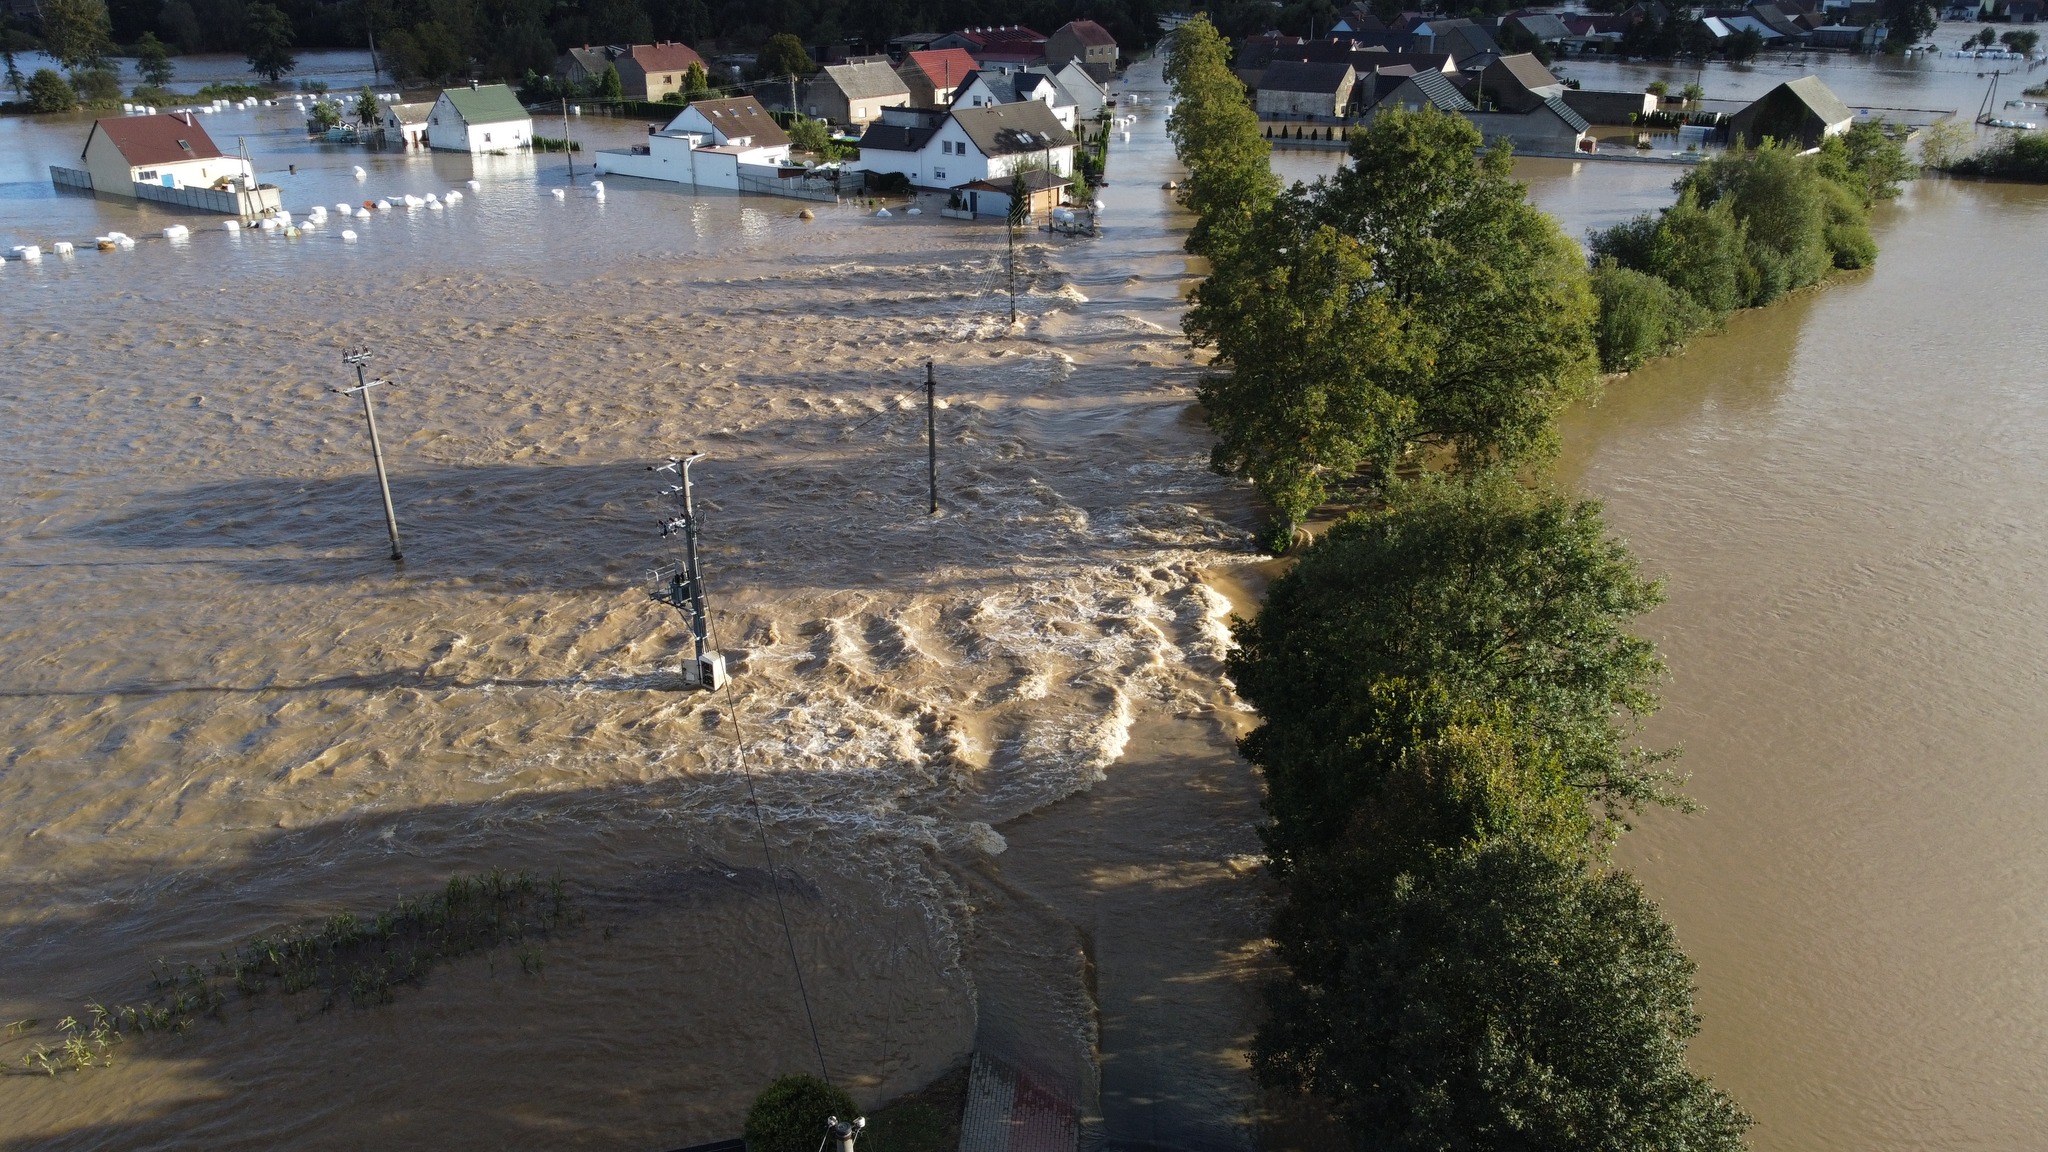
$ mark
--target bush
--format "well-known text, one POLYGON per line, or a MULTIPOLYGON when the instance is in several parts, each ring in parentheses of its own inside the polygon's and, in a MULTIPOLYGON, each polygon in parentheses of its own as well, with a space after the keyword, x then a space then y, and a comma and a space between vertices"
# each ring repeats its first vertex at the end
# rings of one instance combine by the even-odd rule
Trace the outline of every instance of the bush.
POLYGON ((2048 137, 2031 136, 2012 131, 1981 152, 1955 163, 1950 170, 1958 174, 2037 183, 2048 183, 2048 137))
POLYGON ((109 105, 118 103, 122 97, 118 72, 111 68, 82 68, 73 71, 71 82, 80 102, 92 105, 109 105))
POLYGON ((27 81, 26 92, 30 104, 35 112, 68 112, 77 106, 77 96, 69 82, 59 73, 51 69, 40 69, 27 81))
POLYGON ((883 173, 869 172, 866 176, 866 188, 875 193, 900 195, 910 193, 911 185, 908 175, 900 173, 883 173))
POLYGON ((228 100, 237 100, 249 97, 268 99, 274 95, 274 90, 261 85, 238 83, 209 83, 198 90, 195 98, 205 100, 223 99, 228 100))
POLYGON ((1616 372, 1633 370, 1645 360, 1678 350, 1691 336, 1711 322, 1710 313, 1690 296, 1656 276, 1604 262, 1592 274, 1592 288, 1601 305, 1597 341, 1603 371, 1616 372))
POLYGON ((848 1120, 860 1113, 853 1099, 844 1092, 816 1078, 801 1074, 781 1076, 758 1096, 750 1109, 743 1130, 748 1152, 818 1152, 828 1117, 837 1116, 848 1120))

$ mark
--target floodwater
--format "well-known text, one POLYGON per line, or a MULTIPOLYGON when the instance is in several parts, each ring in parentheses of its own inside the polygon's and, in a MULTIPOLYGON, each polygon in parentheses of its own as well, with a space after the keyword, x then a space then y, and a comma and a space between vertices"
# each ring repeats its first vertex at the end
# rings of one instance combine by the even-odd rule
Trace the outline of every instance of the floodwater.
MULTIPOLYGON (((1229 603, 1201 574, 1252 558, 1250 508, 1238 488, 1208 473, 1179 323, 1179 222, 1154 178, 1109 188, 1110 234, 1095 241, 1034 234, 1022 247, 1013 330, 1001 229, 823 205, 808 224, 797 201, 685 196, 653 185, 567 188, 563 157, 437 157, 306 145, 288 107, 211 117, 216 138, 242 137, 293 208, 463 187, 457 206, 385 213, 285 239, 52 192, 42 168, 77 148, 83 117, 0 123, 7 243, 84 240, 113 227, 144 238, 134 250, 3 264, 0 519, 0 1018, 40 1023, 0 1039, 9 1065, 83 1002, 139 1000, 156 958, 202 961, 254 932, 343 909, 365 912, 490 865, 561 874, 588 917, 531 975, 505 954, 453 962, 389 1009, 331 1011, 271 995, 177 1037, 123 1045, 113 1067, 62 1077, 0 1077, 0 1147, 673 1146, 733 1135, 749 1098, 775 1074, 817 1067, 747 799, 757 789, 829 1071, 871 1102, 921 1086, 977 1048, 1011 1059, 1092 1111, 1190 1059, 1216 1068, 1194 1115, 1221 1147, 1245 1144, 1241 1046, 1257 922, 1252 778, 1228 750, 1245 719, 1219 678, 1229 603), (709 455, 696 472, 716 637, 738 674, 729 700, 680 691, 681 619, 647 598, 648 571, 675 558, 654 461, 692 448, 709 455), (1223 823, 1148 809, 1099 834, 1062 817, 1096 854, 1051 856, 1020 831, 1016 876, 1003 874, 1004 827, 1100 780, 1144 721, 1149 762, 1195 765, 1152 789, 1234 808, 1223 823), (339 354, 369 344, 406 561, 389 562, 362 423, 339 354), (925 358, 936 360, 941 516, 926 515, 925 358), (1167 1032, 1127 1023, 1182 977, 1194 984, 1167 1032), (1180 918, 1130 915, 1147 891, 1181 903, 1180 918), (154 237, 173 218, 195 226, 187 242, 154 237)), ((1113 168, 1163 169, 1157 111, 1113 168)), ((590 122, 580 140, 630 139, 640 125, 590 122)))
MULTIPOLYGON (((0 1147, 670 1147, 734 1134, 747 1098, 774 1073, 816 1067, 739 766, 751 768, 830 1072, 869 1102, 918 1086, 979 1046, 1070 1092, 1118 1143, 1236 1150, 1255 1139, 1243 1054, 1260 966, 1255 784, 1228 747, 1247 719, 1218 678, 1227 614, 1256 595, 1251 509, 1240 489, 1208 474, 1178 313, 1186 278, 1157 103, 1113 154, 1104 237, 1027 244, 1013 330, 998 229, 779 201, 686 195, 616 180, 603 201, 565 183, 562 157, 430 157, 305 145, 284 108, 219 116, 298 207, 481 183, 456 208, 383 214, 295 239, 199 230, 184 244, 153 239, 167 217, 52 192, 42 169, 77 147, 83 119, 0 120, 0 246, 131 231, 136 250, 0 266, 0 487, 0 1017, 42 1022, 0 1042, 7 1063, 83 1002, 139 999, 155 958, 202 959, 252 933, 345 908, 361 913, 489 865, 562 873, 587 917, 531 975, 505 954, 452 962, 389 1008, 327 1012, 274 994, 80 1075, 0 1078, 0 1147), (679 619, 645 598, 646 572, 672 559, 651 460, 696 447, 715 628, 738 673, 731 702, 678 691, 679 619), (389 563, 358 410, 330 392, 353 343, 371 344, 407 562, 389 563), (938 363, 942 516, 925 516, 925 357, 938 363)), ((1565 477, 1601 499, 1672 598, 1649 622, 1674 670, 1653 743, 1684 743, 1704 815, 1649 818, 1624 848, 1700 963, 1700 1066, 1756 1113, 1758 1149, 2029 1149, 2044 1124, 2040 753, 2045 518, 2040 345, 2031 335, 2048 193, 1933 180, 1879 213, 1880 267, 1758 314, 1623 382, 1569 424, 1565 477)), ((1533 197, 1575 234, 1669 202, 1670 166, 1524 161, 1533 197)), ((1329 170, 1333 155, 1281 153, 1290 178, 1329 170)), ((637 124, 578 123, 593 144, 630 138, 637 124)), ((1130 86, 1159 97, 1156 66, 1130 86)))

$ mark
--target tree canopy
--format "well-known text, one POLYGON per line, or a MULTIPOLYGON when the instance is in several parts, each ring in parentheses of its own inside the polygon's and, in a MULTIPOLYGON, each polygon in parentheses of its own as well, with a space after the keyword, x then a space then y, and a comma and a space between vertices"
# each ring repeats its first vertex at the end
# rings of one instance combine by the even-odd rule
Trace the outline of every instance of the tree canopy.
POLYGON ((245 52, 251 70, 275 84, 296 68, 297 60, 291 50, 296 40, 291 19, 275 5, 259 2, 248 6, 245 22, 245 52))
POLYGON ((1189 251, 1220 259, 1253 225, 1254 218, 1271 203, 1280 186, 1270 169, 1270 144, 1261 137, 1257 118, 1248 101, 1246 90, 1229 66, 1230 47, 1206 18, 1198 16, 1175 32, 1163 71, 1176 96, 1166 129, 1188 174, 1179 194, 1180 201, 1198 216, 1186 242, 1189 251))

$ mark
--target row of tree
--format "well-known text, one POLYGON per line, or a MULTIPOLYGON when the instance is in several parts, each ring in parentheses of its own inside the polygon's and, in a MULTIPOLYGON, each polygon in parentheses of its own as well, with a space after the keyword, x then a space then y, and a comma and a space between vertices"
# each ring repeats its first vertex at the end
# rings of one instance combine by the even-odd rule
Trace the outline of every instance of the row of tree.
POLYGON ((1716 325, 1737 309, 1761 306, 1841 270, 1869 267, 1878 256, 1868 225, 1868 211, 1877 201, 1893 197, 1917 170, 1881 122, 1869 121, 1827 139, 1814 157, 1801 156, 1798 146, 1766 140, 1754 150, 1738 146, 1695 167, 1676 184, 1678 203, 1656 215, 1646 214, 1588 237, 1596 262, 1591 283, 1601 303, 1598 341, 1603 367, 1611 371, 1631 370, 1645 359, 1677 350, 1699 330, 1716 325))
POLYGON ((23 30, 22 48, 38 42, 52 49, 79 23, 72 10, 88 12, 104 50, 138 44, 147 33, 179 52, 248 52, 258 8, 277 14, 287 44, 305 48, 367 48, 373 39, 388 69, 401 77, 440 80, 476 74, 485 78, 517 80, 530 71, 543 77, 552 71, 559 53, 571 46, 672 40, 735 51, 756 51, 778 32, 794 35, 800 48, 852 41, 875 47, 902 33, 1025 22, 1045 33, 1074 18, 1092 19, 1104 25, 1128 52, 1150 44, 1158 35, 1157 16, 1169 7, 1158 0, 769 0, 715 3, 708 0, 258 0, 41 0, 41 19, 23 30))
POLYGON ((1597 507, 1518 480, 1553 441, 1558 410, 1597 386, 1596 305, 1584 256, 1511 178, 1506 148, 1479 155, 1479 136, 1464 119, 1431 111, 1383 114, 1351 141, 1351 162, 1337 178, 1281 191, 1264 168, 1264 147, 1215 29, 1199 19, 1175 33, 1168 65, 1177 103, 1169 127, 1189 172, 1182 199, 1201 215, 1188 244, 1212 263, 1185 322, 1192 338, 1217 350, 1202 399, 1218 439, 1215 466, 1250 479, 1276 508, 1277 543, 1339 483, 1361 483, 1356 511, 1305 548, 1238 636, 1230 675, 1263 722, 1241 745, 1267 783, 1265 845, 1283 895, 1270 928, 1289 975, 1275 987, 1253 1056, 1263 1081, 1320 1097, 1359 1149, 1733 1152, 1749 1124, 1739 1107, 1686 1067, 1694 971, 1653 903, 1609 855, 1629 815, 1649 805, 1684 805, 1663 756, 1634 743, 1664 669, 1652 645, 1628 629, 1661 595, 1605 527, 1597 507))

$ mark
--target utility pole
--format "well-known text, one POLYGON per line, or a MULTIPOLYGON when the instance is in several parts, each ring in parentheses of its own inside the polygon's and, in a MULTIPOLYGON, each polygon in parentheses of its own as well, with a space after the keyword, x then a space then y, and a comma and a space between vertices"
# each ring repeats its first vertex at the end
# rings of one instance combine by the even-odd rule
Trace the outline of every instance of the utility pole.
POLYGON ((789 75, 790 91, 790 110, 792 124, 799 113, 797 97, 797 77, 793 72, 789 75))
POLYGON ((358 385, 354 388, 334 388, 329 390, 339 394, 360 396, 373 450, 373 458, 381 492, 391 547, 391 559, 402 562, 402 552, 392 499, 389 488, 385 462, 370 393, 371 388, 392 383, 386 379, 367 379, 364 366, 373 354, 368 347, 349 348, 344 354, 344 363, 352 365, 358 374, 358 385))
POLYGON ((573 185, 574 177, 573 150, 570 146, 569 135, 569 101, 565 94, 561 99, 563 127, 563 143, 565 155, 568 160, 568 181, 573 185))
POLYGON ((935 418, 935 370, 933 360, 927 359, 927 427, 928 449, 928 475, 930 499, 929 514, 936 515, 939 510, 938 499, 935 418))
POLYGON ((689 466, 705 458, 703 453, 692 453, 682 457, 671 457, 663 464, 649 468, 654 472, 676 472, 681 483, 664 489, 662 494, 680 496, 681 516, 663 522, 660 533, 664 538, 679 534, 684 538, 685 556, 681 567, 670 570, 667 585, 649 594, 651 598, 683 612, 691 625, 695 652, 684 668, 686 684, 716 691, 728 682, 723 654, 709 649, 708 624, 698 552, 698 527, 694 512, 693 487, 689 466))

